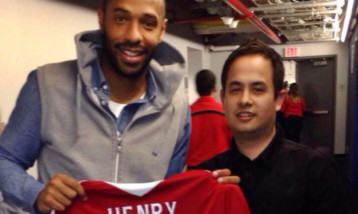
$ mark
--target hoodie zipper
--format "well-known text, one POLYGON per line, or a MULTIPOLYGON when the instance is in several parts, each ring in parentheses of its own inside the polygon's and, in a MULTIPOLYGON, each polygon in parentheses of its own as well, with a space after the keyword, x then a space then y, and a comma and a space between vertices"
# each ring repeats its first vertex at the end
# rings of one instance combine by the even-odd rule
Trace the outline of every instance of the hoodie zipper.
POLYGON ((117 144, 116 150, 115 161, 115 170, 114 168, 115 173, 114 178, 114 182, 117 183, 119 182, 119 175, 118 177, 119 171, 119 165, 120 153, 122 149, 121 144, 121 139, 123 139, 119 136, 121 136, 117 129, 116 121, 113 118, 107 111, 103 110, 99 102, 101 101, 96 102, 93 97, 94 96, 98 96, 90 89, 92 88, 87 87, 88 96, 91 101, 99 108, 99 110, 104 112, 107 117, 111 120, 114 125, 115 131, 117 135, 116 134, 115 140, 117 144))
POLYGON ((119 173, 119 166, 120 154, 122 150, 121 142, 122 138, 121 139, 120 134, 117 130, 117 146, 116 150, 115 165, 115 175, 114 179, 115 183, 118 183, 119 181, 118 175, 119 173))

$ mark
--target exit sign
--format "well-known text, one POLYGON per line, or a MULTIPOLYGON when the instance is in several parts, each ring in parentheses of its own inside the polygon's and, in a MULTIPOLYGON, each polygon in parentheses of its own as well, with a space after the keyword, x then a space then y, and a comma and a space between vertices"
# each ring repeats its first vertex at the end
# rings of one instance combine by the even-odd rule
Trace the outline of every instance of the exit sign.
POLYGON ((286 57, 290 57, 299 56, 299 48, 297 47, 291 46, 293 47, 288 47, 284 49, 284 56, 286 57))

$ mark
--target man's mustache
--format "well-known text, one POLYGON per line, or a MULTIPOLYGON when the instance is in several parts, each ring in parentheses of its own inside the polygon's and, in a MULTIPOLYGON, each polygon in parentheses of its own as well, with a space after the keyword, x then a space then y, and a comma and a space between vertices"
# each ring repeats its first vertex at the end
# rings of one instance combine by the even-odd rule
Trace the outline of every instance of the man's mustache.
POLYGON ((114 47, 118 49, 129 48, 134 48, 142 50, 142 52, 148 52, 148 48, 141 46, 139 41, 137 42, 127 41, 123 41, 125 42, 119 42, 114 44, 114 47))

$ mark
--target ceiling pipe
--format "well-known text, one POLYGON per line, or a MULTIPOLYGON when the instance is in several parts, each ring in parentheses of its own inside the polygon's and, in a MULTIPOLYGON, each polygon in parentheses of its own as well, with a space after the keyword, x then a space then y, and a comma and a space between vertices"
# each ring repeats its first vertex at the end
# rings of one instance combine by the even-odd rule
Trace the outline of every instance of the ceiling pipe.
MULTIPOLYGON (((222 17, 218 16, 209 16, 207 17, 190 18, 186 19, 176 19, 172 22, 177 23, 188 23, 208 21, 222 21, 222 17)), ((245 19, 245 17, 240 15, 234 17, 233 16, 234 20, 238 20, 245 19)))
POLYGON ((239 1, 237 0, 224 0, 225 4, 226 3, 236 11, 240 14, 244 15, 250 22, 254 24, 262 31, 272 40, 276 43, 279 44, 281 44, 282 43, 279 37, 265 24, 260 20, 245 6, 239 1))

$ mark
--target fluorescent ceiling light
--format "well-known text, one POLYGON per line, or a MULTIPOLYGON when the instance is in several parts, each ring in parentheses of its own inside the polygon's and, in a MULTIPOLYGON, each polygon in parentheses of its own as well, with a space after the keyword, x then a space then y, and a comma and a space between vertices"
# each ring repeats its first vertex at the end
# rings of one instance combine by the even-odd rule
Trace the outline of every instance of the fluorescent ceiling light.
POLYGON ((346 14, 344 20, 343 30, 341 36, 341 41, 344 42, 345 42, 346 37, 347 35, 348 29, 352 14, 353 10, 354 1, 353 0, 349 0, 347 5, 346 14))
POLYGON ((240 20, 234 20, 230 25, 229 27, 233 29, 237 28, 239 21, 240 20))
POLYGON ((241 46, 236 45, 238 46, 231 45, 229 46, 216 46, 212 45, 208 47, 209 51, 216 52, 227 52, 231 51, 230 52, 235 50, 241 46))
POLYGON ((225 16, 226 17, 221 17, 221 19, 222 19, 224 24, 227 25, 231 25, 233 22, 234 18, 233 17, 225 16))

